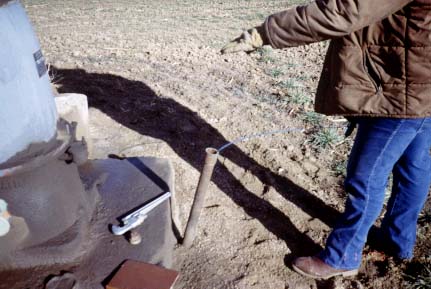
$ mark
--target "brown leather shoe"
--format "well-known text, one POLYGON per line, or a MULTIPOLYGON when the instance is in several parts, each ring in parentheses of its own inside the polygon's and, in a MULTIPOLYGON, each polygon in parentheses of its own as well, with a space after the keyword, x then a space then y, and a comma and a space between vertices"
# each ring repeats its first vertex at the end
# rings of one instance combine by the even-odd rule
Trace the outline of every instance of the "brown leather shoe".
POLYGON ((293 269, 297 272, 305 276, 310 277, 316 279, 328 279, 335 276, 341 276, 345 277, 357 275, 359 271, 356 269, 352 270, 348 270, 336 269, 332 267, 325 263, 317 257, 301 257, 294 260, 292 264, 293 269))

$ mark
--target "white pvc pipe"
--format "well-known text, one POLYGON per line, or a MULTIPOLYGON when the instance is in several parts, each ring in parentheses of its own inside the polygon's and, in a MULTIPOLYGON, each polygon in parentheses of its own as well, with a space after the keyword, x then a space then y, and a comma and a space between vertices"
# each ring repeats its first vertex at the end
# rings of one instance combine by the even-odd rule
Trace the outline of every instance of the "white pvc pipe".
POLYGON ((41 53, 40 46, 23 7, 19 1, 15 0, 0 6, 0 164, 5 162, 19 152, 23 151, 32 143, 47 142, 53 138, 56 131, 57 113, 53 93, 43 57, 41 53))

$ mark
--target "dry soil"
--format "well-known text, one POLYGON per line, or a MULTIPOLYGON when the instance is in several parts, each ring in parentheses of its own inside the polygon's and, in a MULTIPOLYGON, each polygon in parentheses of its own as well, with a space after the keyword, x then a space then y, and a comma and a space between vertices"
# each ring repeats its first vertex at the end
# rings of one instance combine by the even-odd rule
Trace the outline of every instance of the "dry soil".
POLYGON ((419 230, 419 243, 415 259, 410 264, 397 264, 391 259, 366 249, 359 277, 347 279, 337 278, 326 281, 315 281, 301 276, 291 270, 290 263, 295 256, 314 254, 320 250, 333 224, 343 207, 345 196, 342 186, 346 159, 353 140, 342 138, 345 122, 341 119, 324 117, 313 113, 313 99, 327 43, 283 50, 263 49, 250 54, 220 55, 220 48, 247 28, 260 24, 267 15, 287 8, 296 3, 277 0, 185 0, 137 1, 92 0, 88 1, 28 0, 24 3, 40 39, 55 84, 60 92, 85 93, 89 99, 93 158, 104 158, 110 153, 127 156, 138 155, 157 156, 171 159, 175 166, 177 195, 181 222, 185 225, 204 158, 204 149, 209 146, 217 148, 239 137, 280 130, 285 132, 272 135, 266 134, 234 145, 223 151, 216 169, 200 222, 199 233, 191 249, 177 248, 174 268, 182 272, 177 288, 408 288, 407 275, 418 277, 429 263, 428 210, 423 213, 419 230))

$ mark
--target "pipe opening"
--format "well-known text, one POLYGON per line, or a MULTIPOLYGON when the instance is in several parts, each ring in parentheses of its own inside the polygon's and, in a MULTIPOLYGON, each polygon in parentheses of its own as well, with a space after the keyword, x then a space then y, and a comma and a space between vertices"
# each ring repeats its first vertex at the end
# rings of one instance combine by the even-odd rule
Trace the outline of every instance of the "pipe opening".
POLYGON ((213 148, 206 148, 206 150, 205 150, 207 154, 214 155, 220 154, 219 153, 219 151, 217 149, 213 148))

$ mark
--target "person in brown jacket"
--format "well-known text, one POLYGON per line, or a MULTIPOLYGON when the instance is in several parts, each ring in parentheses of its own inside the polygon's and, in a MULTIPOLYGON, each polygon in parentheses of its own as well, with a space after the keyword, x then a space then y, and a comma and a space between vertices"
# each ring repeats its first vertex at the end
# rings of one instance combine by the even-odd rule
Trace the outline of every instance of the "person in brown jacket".
POLYGON ((428 195, 431 179, 431 0, 318 0, 307 5, 294 7, 285 11, 269 16, 261 26, 250 29, 222 49, 222 54, 243 51, 250 52, 264 45, 270 45, 275 48, 293 47, 331 39, 316 94, 315 111, 327 115, 337 115, 354 118, 358 125, 358 130, 348 163, 345 189, 348 194, 344 212, 329 236, 324 250, 315 256, 296 258, 292 265, 297 272, 313 278, 326 279, 339 275, 347 276, 357 274, 368 233, 381 211, 384 203, 384 193, 391 171, 393 175, 393 189, 379 233, 380 239, 386 248, 386 252, 400 259, 411 259, 416 238, 416 227, 418 216, 428 195))

